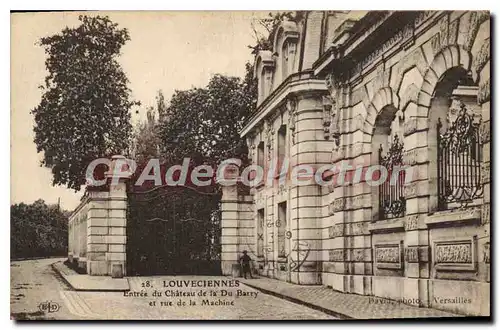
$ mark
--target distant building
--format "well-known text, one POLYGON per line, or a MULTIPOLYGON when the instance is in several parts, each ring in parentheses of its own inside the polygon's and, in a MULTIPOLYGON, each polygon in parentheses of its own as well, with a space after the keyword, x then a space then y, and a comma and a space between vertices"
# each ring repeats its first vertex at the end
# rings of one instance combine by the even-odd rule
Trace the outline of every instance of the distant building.
MULTIPOLYGON (((490 16, 488 12, 442 11, 410 12, 318 12, 309 12, 296 22, 284 21, 274 35, 273 50, 262 51, 256 56, 255 71, 258 81, 258 108, 240 134, 246 138, 252 163, 268 168, 275 158, 282 164, 287 158, 292 169, 300 164, 310 164, 316 169, 326 165, 340 166, 342 162, 363 167, 363 174, 372 165, 383 165, 390 173, 393 166, 409 165, 413 174, 409 183, 402 176, 392 185, 371 186, 362 179, 360 183, 340 184, 335 175, 323 175, 322 179, 333 184, 294 184, 289 180, 269 186, 260 183, 251 188, 251 196, 240 196, 234 187, 224 187, 222 225, 222 271, 229 275, 242 250, 248 250, 260 275, 298 284, 321 284, 342 292, 379 296, 425 306, 472 315, 489 315, 490 279, 490 16)), ((346 176, 351 179, 356 175, 354 168, 346 176)))

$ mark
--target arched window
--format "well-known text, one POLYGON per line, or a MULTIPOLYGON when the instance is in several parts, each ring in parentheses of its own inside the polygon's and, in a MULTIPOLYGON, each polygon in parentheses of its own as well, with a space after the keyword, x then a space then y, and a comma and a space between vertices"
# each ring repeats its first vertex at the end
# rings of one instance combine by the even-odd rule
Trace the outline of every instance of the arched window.
POLYGON ((481 180, 481 148, 479 134, 479 128, 481 120, 481 109, 477 104, 477 89, 469 75, 463 68, 454 68, 447 71, 438 85, 431 103, 430 116, 436 128, 437 164, 437 195, 438 199, 437 210, 444 210, 457 208, 479 201, 483 194, 483 186, 481 180))
POLYGON ((274 67, 275 67, 274 59, 270 51, 260 51, 257 56, 255 62, 254 71, 254 75, 258 80, 258 105, 264 101, 264 100, 269 94, 272 88, 274 67))
POLYGON ((276 85, 286 80, 289 75, 295 72, 294 64, 296 59, 297 46, 300 34, 296 23, 291 21, 283 21, 281 25, 276 31, 273 47, 276 53, 275 54, 279 59, 277 62, 277 66, 276 85))
POLYGON ((466 105, 463 101, 454 99, 450 111, 456 112, 456 116, 448 116, 447 120, 448 128, 443 131, 443 123, 439 119, 437 125, 437 139, 438 153, 437 157, 438 169, 438 209, 443 210, 460 206, 467 204, 482 196, 481 172, 481 150, 479 134, 479 130, 480 120, 474 119, 474 114, 466 105))
POLYGON ((280 169, 284 162, 287 154, 286 149, 286 143, 287 127, 285 124, 281 125, 278 131, 278 165, 280 169))
POLYGON ((285 43, 283 47, 282 58, 282 64, 281 62, 282 70, 282 79, 284 80, 288 77, 289 71, 289 43, 285 43))
POLYGON ((404 192, 405 174, 403 160, 403 152, 404 148, 403 144, 402 125, 403 118, 401 113, 392 105, 388 105, 383 108, 376 119, 373 142, 378 149, 378 161, 379 169, 377 175, 372 176, 372 180, 379 180, 381 181, 376 192, 378 195, 378 219, 381 220, 404 216, 406 207, 404 192))

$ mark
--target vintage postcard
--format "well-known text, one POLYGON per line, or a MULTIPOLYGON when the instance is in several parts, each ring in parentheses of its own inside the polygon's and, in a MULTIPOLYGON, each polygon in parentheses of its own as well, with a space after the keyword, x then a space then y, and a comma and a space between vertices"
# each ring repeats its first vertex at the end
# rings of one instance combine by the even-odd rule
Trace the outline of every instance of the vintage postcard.
POLYGON ((490 52, 490 12, 483 11, 199 11, 11 12, 11 319, 18 320, 358 320, 490 317, 490 52))

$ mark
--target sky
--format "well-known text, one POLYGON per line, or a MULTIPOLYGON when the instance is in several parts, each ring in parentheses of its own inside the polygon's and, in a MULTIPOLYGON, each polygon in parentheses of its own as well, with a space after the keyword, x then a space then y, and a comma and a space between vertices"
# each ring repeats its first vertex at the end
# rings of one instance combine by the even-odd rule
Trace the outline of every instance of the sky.
MULTIPOLYGON (((99 15, 107 15, 121 27, 128 29, 131 39, 122 49, 120 61, 129 80, 133 98, 142 103, 138 115, 133 114, 133 121, 144 118, 146 107, 154 104, 157 91, 161 89, 168 100, 173 91, 205 86, 215 73, 243 77, 245 70, 245 62, 254 60, 247 46, 255 41, 250 22, 260 17, 266 16, 268 12, 153 12, 100 12, 99 15)), ((63 13, 17 13, 11 15, 11 203, 30 203, 40 198, 44 199, 47 203, 57 203, 59 198, 63 209, 72 210, 78 205, 82 194, 61 186, 52 186, 52 175, 49 169, 40 167, 41 154, 37 154, 34 142, 33 125, 34 121, 30 111, 40 103, 41 92, 38 88, 47 74, 44 63, 46 57, 43 49, 35 43, 42 37, 56 34, 64 28, 79 25, 78 12, 63 13)), ((86 13, 95 16, 96 12, 86 13)))

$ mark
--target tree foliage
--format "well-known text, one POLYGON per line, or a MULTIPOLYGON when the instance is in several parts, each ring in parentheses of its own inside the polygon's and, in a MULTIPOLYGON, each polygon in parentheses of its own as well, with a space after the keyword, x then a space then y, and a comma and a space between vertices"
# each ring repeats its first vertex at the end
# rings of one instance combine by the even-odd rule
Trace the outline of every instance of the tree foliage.
POLYGON ((68 230, 67 226, 69 213, 59 209, 58 205, 48 205, 40 199, 31 204, 27 204, 23 203, 11 205, 11 258, 25 258, 55 256, 67 256, 67 251, 68 230))
POLYGON ((138 123, 135 128, 133 134, 132 150, 131 155, 134 160, 140 164, 145 163, 148 159, 155 158, 163 159, 159 151, 160 146, 160 142, 158 134, 158 121, 164 119, 167 106, 163 92, 159 90, 156 97, 156 106, 150 107, 146 110, 146 119, 138 123))
POLYGON ((205 88, 193 88, 189 90, 175 92, 171 99, 170 103, 166 109, 164 118, 158 123, 158 131, 161 151, 169 162, 180 163, 184 157, 190 157, 197 164, 217 165, 225 159, 235 157, 246 160, 247 156, 247 149, 245 141, 239 137, 239 133, 255 107, 256 101, 256 86, 252 76, 252 67, 247 63, 247 73, 244 79, 219 75, 214 75, 205 88))
POLYGON ((65 28, 61 33, 39 39, 39 43, 45 50, 47 57, 45 63, 48 74, 41 88, 43 92, 40 104, 31 111, 35 118, 34 133, 38 152, 43 152, 42 165, 52 169, 53 185, 64 185, 78 191, 84 182, 84 172, 89 162, 96 158, 124 152, 130 144, 131 126, 130 122, 131 108, 138 103, 130 100, 130 91, 127 86, 128 80, 117 60, 123 45, 130 39, 127 29, 121 29, 107 17, 97 17, 79 16, 81 24, 75 28, 65 28))

